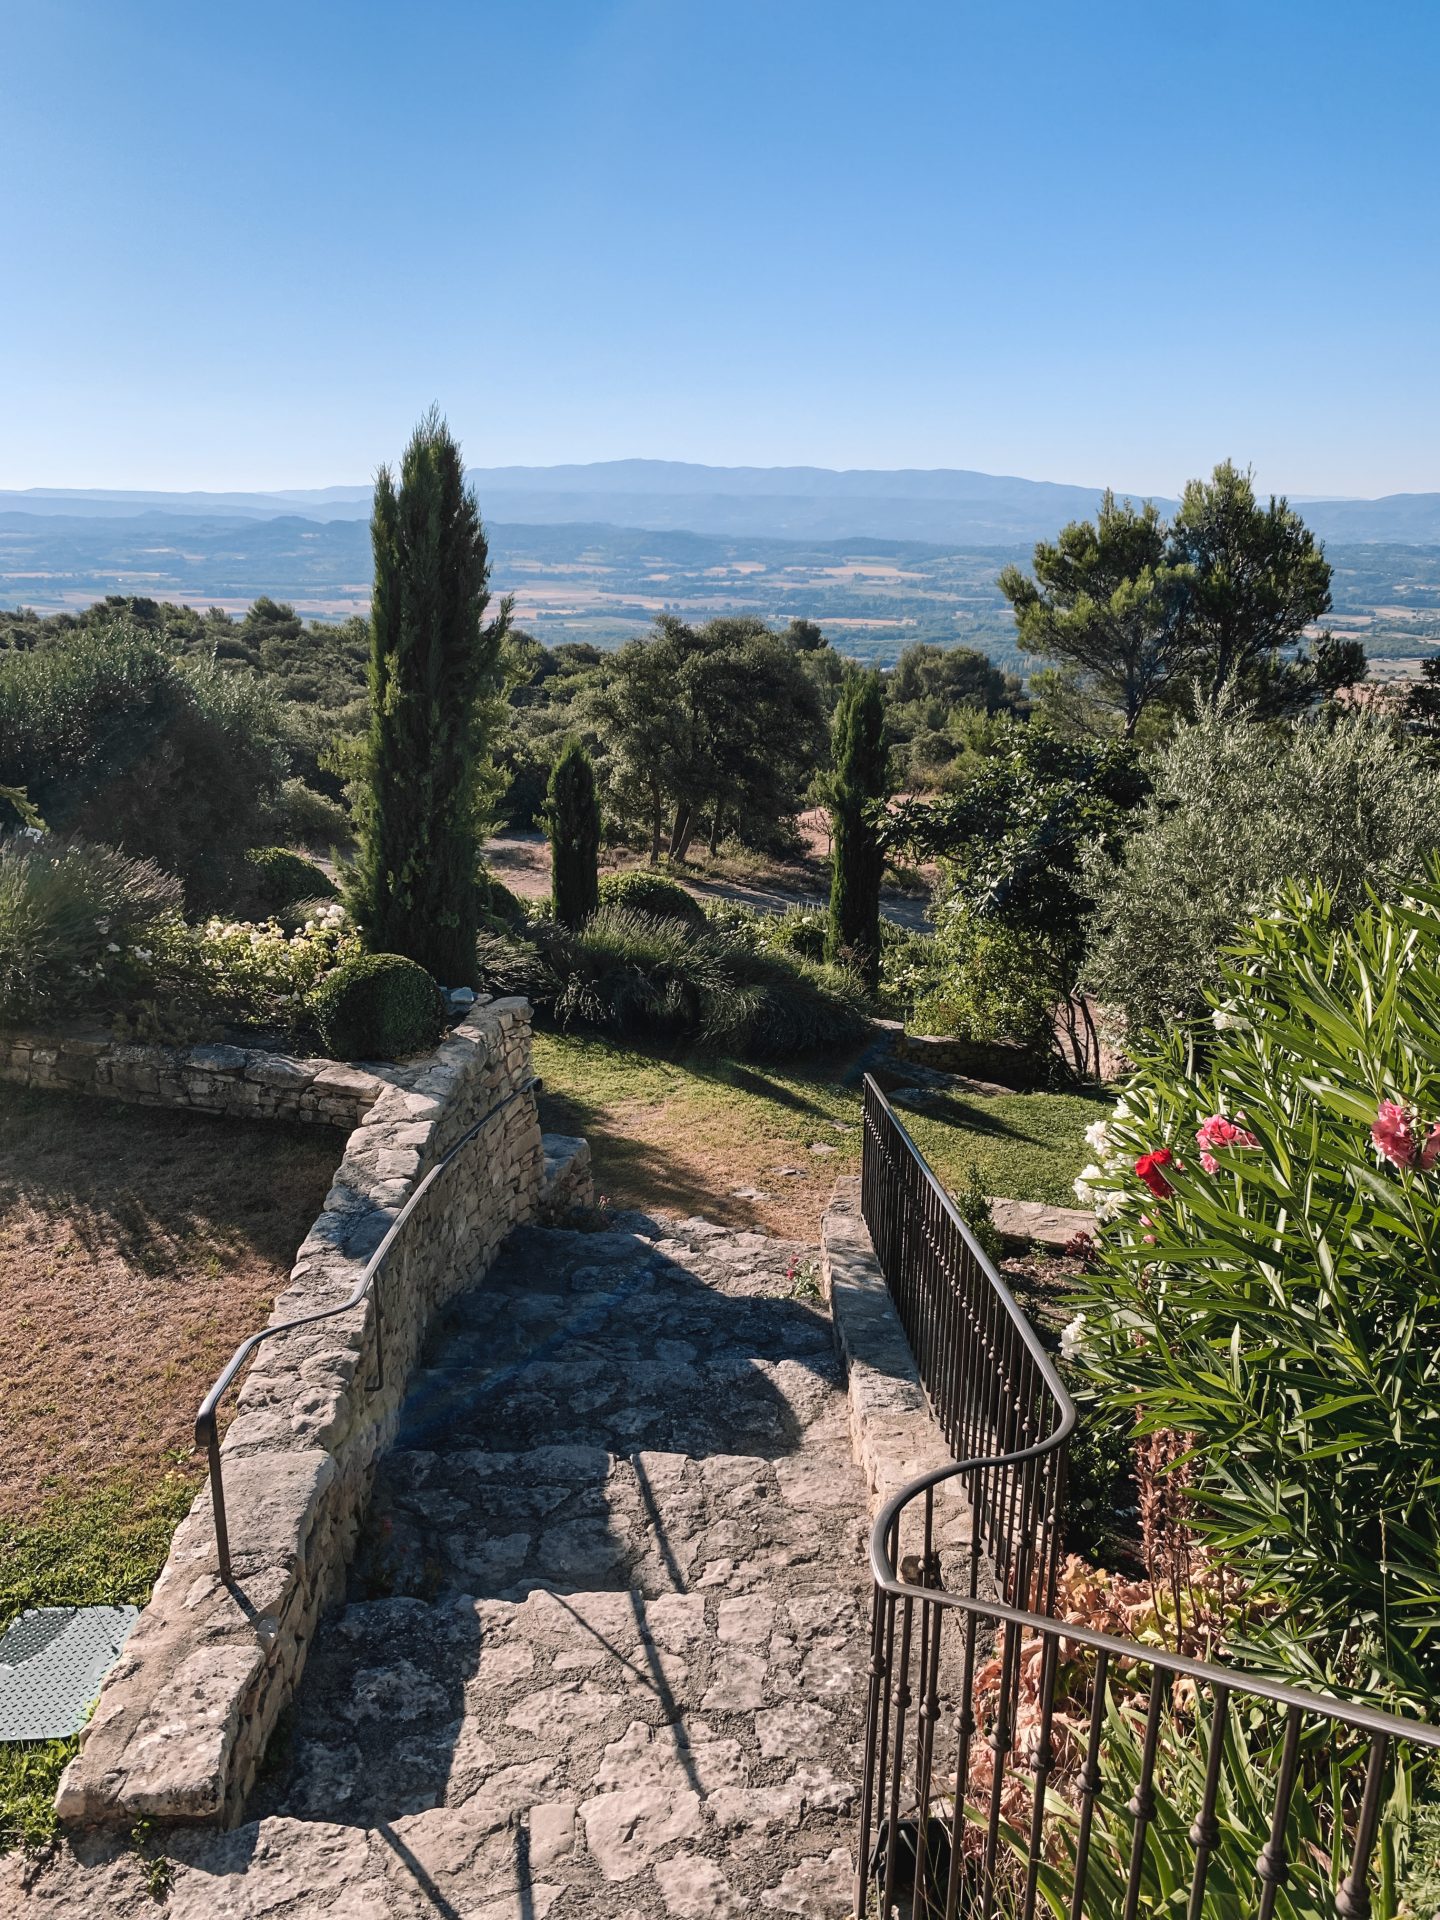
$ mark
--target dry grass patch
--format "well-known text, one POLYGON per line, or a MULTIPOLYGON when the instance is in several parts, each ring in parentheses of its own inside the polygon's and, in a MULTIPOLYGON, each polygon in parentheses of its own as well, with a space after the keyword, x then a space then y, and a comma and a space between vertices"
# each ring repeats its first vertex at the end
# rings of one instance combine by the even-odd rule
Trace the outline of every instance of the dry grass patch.
POLYGON ((4 1275, 4 1311, 0 1318, 0 1521, 25 1520, 63 1498, 85 1495, 122 1477, 150 1487, 175 1470, 199 1478, 190 1454, 193 1414, 208 1384, 240 1339, 264 1322, 340 1160, 344 1135, 324 1128, 225 1121, 72 1096, 0 1087, 0 1269, 4 1275))

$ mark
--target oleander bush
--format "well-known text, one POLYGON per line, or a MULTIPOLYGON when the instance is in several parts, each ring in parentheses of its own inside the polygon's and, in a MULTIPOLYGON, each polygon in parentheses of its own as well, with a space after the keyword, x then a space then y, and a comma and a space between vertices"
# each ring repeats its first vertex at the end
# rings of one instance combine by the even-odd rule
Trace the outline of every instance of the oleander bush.
POLYGON ((1143 1060, 1113 1119, 1091 1130, 1096 1159, 1076 1185, 1100 1216, 1099 1263, 1069 1345, 1104 1407, 1132 1421, 1139 1446, 1175 1435, 1167 1473, 1200 1551, 1252 1596, 1241 1644, 1273 1668, 1427 1709, 1440 1679, 1440 1428, 1434 1357, 1440 1349, 1440 858, 1430 857, 1425 878, 1402 900, 1374 904, 1348 924, 1343 902, 1322 888, 1293 889, 1215 970, 1209 1023, 1171 1037, 1143 1060))
POLYGON ((324 1049, 336 1058, 392 1060, 427 1051, 435 1046, 443 1029, 445 1002, 438 985, 426 970, 400 954, 357 954, 326 974, 311 996, 311 1007, 324 1049))

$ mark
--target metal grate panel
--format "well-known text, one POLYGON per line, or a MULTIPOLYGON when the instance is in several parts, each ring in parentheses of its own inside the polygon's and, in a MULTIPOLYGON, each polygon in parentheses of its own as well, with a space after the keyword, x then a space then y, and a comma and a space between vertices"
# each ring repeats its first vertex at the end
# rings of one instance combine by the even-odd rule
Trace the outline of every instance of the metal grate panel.
POLYGON ((128 1605, 37 1609, 20 1615, 0 1639, 0 1742, 24 1742, 69 1736, 81 1730, 108 1670, 114 1664, 138 1615, 138 1609, 128 1605))

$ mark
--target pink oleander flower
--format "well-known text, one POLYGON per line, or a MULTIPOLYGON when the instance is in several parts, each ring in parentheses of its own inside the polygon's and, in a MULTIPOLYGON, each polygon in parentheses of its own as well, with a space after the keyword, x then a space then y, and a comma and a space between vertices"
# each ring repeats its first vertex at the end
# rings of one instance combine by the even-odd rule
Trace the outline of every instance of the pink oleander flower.
MULTIPOLYGON (((1380 1158, 1399 1168, 1408 1168, 1415 1165, 1422 1150, 1418 1148, 1412 1114, 1400 1102, 1382 1101, 1379 1105, 1376 1118, 1371 1127, 1372 1142, 1380 1158)), ((1424 1150, 1429 1150, 1431 1140, 1427 1137, 1424 1150)))
POLYGON ((1240 1147, 1254 1147, 1259 1144, 1253 1133, 1221 1114, 1217 1113, 1205 1119, 1197 1130, 1196 1137, 1198 1144, 1209 1153, 1217 1148, 1240 1147))
POLYGON ((1431 1127, 1421 1148, 1419 1164, 1423 1170, 1430 1172, 1440 1157, 1440 1122, 1436 1122, 1431 1127))

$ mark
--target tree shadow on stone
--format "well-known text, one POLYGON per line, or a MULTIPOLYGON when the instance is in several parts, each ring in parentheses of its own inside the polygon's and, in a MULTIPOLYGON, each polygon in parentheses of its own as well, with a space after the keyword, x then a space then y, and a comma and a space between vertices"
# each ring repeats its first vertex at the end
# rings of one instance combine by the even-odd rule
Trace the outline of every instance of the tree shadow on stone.
MULTIPOLYGON (((841 1379, 828 1318, 791 1294, 783 1265, 757 1236, 725 1237, 730 1267, 711 1256, 708 1282, 691 1270, 682 1251, 630 1230, 588 1234, 517 1230, 490 1275, 444 1315, 412 1380, 395 1446, 382 1462, 344 1613, 321 1627, 296 1708, 294 1755, 283 1780, 252 1808, 371 1825, 431 1807, 464 1803, 484 1779, 488 1733, 507 1739, 505 1719, 487 1729, 486 1707, 466 1713, 466 1685, 490 1662, 503 1670, 505 1620, 533 1593, 545 1632, 612 1666, 620 1684, 652 1699, 685 1767, 688 1751, 679 1708, 648 1614, 741 1573, 739 1590, 763 1588, 808 1527, 819 1536, 789 1459, 813 1419, 838 1420, 834 1446, 849 1456, 835 1390, 841 1379)), ((535 1738, 558 1741, 539 1705, 535 1738)))

